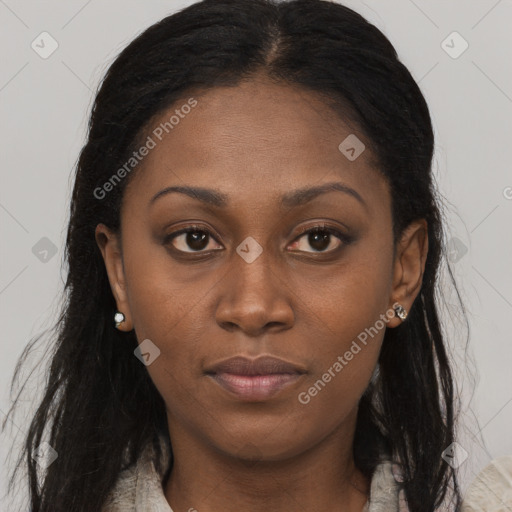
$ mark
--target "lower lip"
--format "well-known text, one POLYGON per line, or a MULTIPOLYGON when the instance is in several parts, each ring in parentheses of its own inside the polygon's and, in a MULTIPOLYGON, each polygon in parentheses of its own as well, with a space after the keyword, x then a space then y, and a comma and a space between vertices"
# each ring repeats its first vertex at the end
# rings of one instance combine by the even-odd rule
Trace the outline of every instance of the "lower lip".
POLYGON ((235 395, 240 399, 246 401, 259 401, 267 399, 273 396, 287 386, 297 381, 303 374, 280 374, 258 375, 250 376, 225 373, 209 375, 225 389, 235 395))

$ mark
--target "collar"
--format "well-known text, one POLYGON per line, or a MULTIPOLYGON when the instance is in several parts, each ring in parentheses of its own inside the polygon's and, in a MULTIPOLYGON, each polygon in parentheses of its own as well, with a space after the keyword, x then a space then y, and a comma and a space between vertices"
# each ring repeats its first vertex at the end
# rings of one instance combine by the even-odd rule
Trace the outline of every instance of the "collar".
MULTIPOLYGON (((163 476, 158 473, 153 462, 155 456, 153 448, 148 445, 135 465, 121 472, 116 484, 110 494, 101 512, 173 512, 165 497, 162 484, 163 476)), ((402 478, 399 465, 389 461, 384 461, 377 466, 371 481, 370 492, 370 500, 366 504, 362 512, 408 512, 408 510, 403 492, 400 488, 402 478)), ((169 453, 165 444, 161 443, 163 451, 162 467, 168 467, 169 461, 169 453)))

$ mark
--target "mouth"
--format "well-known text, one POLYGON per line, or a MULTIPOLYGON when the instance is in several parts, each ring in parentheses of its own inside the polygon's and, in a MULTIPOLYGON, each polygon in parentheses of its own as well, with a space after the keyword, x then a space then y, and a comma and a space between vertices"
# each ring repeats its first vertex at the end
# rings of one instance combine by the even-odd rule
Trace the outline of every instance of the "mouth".
POLYGON ((271 356, 263 356, 256 359, 251 359, 240 356, 222 361, 206 370, 206 375, 210 377, 232 396, 243 401, 265 401, 299 380, 307 372, 303 367, 271 356))

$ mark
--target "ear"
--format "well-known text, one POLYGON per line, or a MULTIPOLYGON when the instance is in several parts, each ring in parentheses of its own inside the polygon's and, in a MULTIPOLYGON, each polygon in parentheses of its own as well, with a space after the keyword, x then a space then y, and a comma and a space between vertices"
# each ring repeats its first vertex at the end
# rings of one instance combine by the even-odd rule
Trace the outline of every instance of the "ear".
MULTIPOLYGON (((112 292, 116 302, 118 311, 124 313, 125 319, 117 329, 127 332, 133 329, 133 320, 127 298, 127 294, 120 242, 119 237, 103 224, 98 224, 95 231, 95 239, 101 251, 106 268, 112 292)), ((114 322, 114 317, 111 321, 114 322)))
MULTIPOLYGON (((400 239, 397 243, 393 268, 393 278, 392 291, 388 307, 392 310, 394 303, 399 303, 409 312, 413 303, 421 289, 428 250, 428 227, 425 219, 421 219, 411 223, 404 230, 400 239)), ((395 316, 389 320, 388 327, 397 327, 402 321, 399 317, 395 316)))

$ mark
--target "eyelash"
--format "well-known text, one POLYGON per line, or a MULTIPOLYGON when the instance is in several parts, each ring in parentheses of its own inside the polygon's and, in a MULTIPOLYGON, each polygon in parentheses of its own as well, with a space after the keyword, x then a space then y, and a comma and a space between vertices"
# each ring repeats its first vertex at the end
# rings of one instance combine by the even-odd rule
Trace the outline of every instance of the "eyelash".
MULTIPOLYGON (((306 234, 319 232, 322 233, 328 233, 336 237, 345 245, 347 245, 353 241, 352 237, 342 232, 337 229, 324 224, 319 224, 305 228, 301 228, 292 242, 296 241, 306 234)), ((199 232, 208 234, 208 236, 214 239, 218 243, 213 233, 205 227, 198 225, 191 225, 170 234, 165 238, 164 242, 166 245, 172 242, 173 239, 182 234, 199 232)), ((183 251, 176 249, 177 252, 187 254, 206 254, 211 251, 183 251)), ((316 254, 328 254, 336 251, 338 247, 329 251, 316 251, 316 254)))
POLYGON ((320 224, 312 226, 305 228, 300 228, 297 236, 294 240, 307 233, 326 232, 333 235, 337 237, 342 241, 346 242, 349 240, 349 236, 341 232, 337 229, 329 226, 325 224, 320 224))

